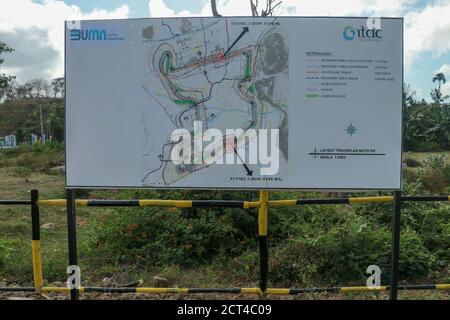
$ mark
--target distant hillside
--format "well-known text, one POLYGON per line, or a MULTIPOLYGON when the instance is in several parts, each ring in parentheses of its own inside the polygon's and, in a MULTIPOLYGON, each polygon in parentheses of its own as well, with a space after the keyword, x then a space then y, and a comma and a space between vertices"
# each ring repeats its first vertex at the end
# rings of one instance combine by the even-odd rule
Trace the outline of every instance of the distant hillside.
POLYGON ((39 105, 42 105, 44 132, 47 136, 51 136, 58 141, 62 141, 64 136, 64 111, 63 100, 59 98, 29 98, 25 99, 19 99, 5 102, 0 104, 0 136, 15 134, 19 143, 25 142, 31 140, 31 134, 35 134, 40 136, 41 131, 40 126, 40 120, 39 105))

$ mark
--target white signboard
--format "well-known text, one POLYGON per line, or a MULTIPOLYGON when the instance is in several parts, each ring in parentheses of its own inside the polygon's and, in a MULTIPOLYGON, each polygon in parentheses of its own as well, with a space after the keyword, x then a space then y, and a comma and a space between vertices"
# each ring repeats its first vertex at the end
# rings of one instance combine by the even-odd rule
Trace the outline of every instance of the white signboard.
POLYGON ((198 17, 66 22, 66 140, 67 186, 75 188, 117 187, 279 189, 381 189, 396 190, 401 188, 401 145, 403 58, 403 19, 274 17, 270 18, 233 17, 229 18, 202 18, 198 17))

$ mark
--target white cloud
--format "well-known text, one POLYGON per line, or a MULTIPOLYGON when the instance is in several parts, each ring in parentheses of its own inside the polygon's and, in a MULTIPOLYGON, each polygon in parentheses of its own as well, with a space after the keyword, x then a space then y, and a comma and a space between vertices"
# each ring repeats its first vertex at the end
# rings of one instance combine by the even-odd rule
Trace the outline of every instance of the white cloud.
MULTIPOLYGON (((219 13, 224 16, 251 16, 251 10, 250 6, 249 1, 245 0, 218 0, 217 4, 217 8, 219 13)), ((209 9, 209 15, 213 15, 210 8, 209 1, 203 10, 209 9)))
POLYGON ((441 88, 443 95, 447 95, 450 96, 450 82, 445 82, 447 83, 443 84, 441 88))
POLYGON ((444 74, 447 80, 447 82, 446 83, 442 85, 441 89, 444 95, 449 95, 450 97, 450 65, 448 64, 443 64, 439 69, 435 71, 435 74, 441 72, 444 74))
POLYGON ((334 0, 317 0, 313 1, 305 0, 284 0, 281 9, 277 14, 282 15, 320 16, 338 16, 361 15, 388 16, 397 16, 402 14, 405 10, 413 5, 418 0, 398 0, 394 1, 378 0, 342 0, 338 1, 334 0))
POLYGON ((444 0, 429 5, 422 10, 410 12, 405 15, 405 44, 406 61, 409 65, 417 56, 423 52, 431 52, 435 57, 450 51, 450 0, 444 0))
POLYGON ((148 4, 149 8, 149 16, 152 17, 163 17, 190 16, 194 16, 199 15, 201 14, 196 14, 186 10, 182 11, 177 14, 176 15, 175 11, 168 7, 163 0, 150 0, 148 4))
POLYGON ((129 9, 128 5, 123 5, 111 11, 96 9, 90 12, 83 12, 78 6, 68 5, 60 0, 45 0, 41 3, 37 3, 30 0, 10 0, 6 5, 3 0, 0 12, 0 34, 3 39, 9 39, 8 44, 16 50, 5 63, 7 71, 21 69, 18 73, 20 81, 28 80, 32 77, 54 77, 63 75, 64 43, 64 20, 71 20, 94 19, 124 18, 128 17, 129 9), (38 60, 43 71, 39 74, 36 66, 31 73, 23 67, 31 67, 26 60, 20 62, 20 58, 38 60))
POLYGON ((450 65, 448 64, 443 64, 439 69, 435 71, 435 75, 437 73, 443 73, 446 77, 447 78, 450 80, 450 65))
MULTIPOLYGON (((366 15, 395 16, 399 15, 419 0, 398 0, 394 1, 378 0, 317 0, 313 1, 307 0, 283 0, 281 5, 277 7, 275 14, 281 16, 289 15, 308 16, 335 16, 366 15)), ((251 8, 248 0, 217 0, 218 8, 219 13, 225 16, 246 16, 251 15, 251 8)), ((209 0, 202 11, 202 15, 206 11, 207 15, 211 15, 210 2, 209 0)), ((266 1, 260 0, 259 3, 258 12, 265 8, 266 1)), ((149 0, 152 1, 163 1, 161 0, 149 0)))
POLYGON ((282 10, 277 14, 284 15, 304 15, 308 16, 315 15, 322 16, 320 15, 346 16, 353 15, 357 16, 361 15, 374 16, 404 16, 405 27, 404 34, 405 56, 405 63, 407 67, 423 52, 429 52, 435 56, 441 55, 450 51, 450 0, 439 0, 426 3, 426 6, 419 8, 413 8, 413 5, 417 4, 418 0, 399 0, 395 1, 377 0, 348 0, 344 1, 326 0, 317 0, 313 1, 301 0, 284 0, 282 10))
MULTIPOLYGON (((300 0, 283 0, 282 5, 276 10, 276 15, 325 16, 362 16, 405 17, 405 65, 410 67, 412 63, 422 52, 429 52, 436 56, 450 51, 450 0, 440 0, 429 2, 425 7, 413 8, 418 4, 418 0, 398 0, 394 1, 378 0, 300 0)), ((177 14, 165 5, 164 0, 150 0, 149 4, 152 16, 193 16, 198 15, 211 16, 210 2, 208 0, 200 13, 195 13, 184 11, 177 14)), ((225 16, 241 16, 252 15, 248 0, 218 0, 218 12, 225 16)), ((265 2, 260 0, 260 12, 265 2)))
MULTIPOLYGON (((45 0, 41 3, 37 3, 30 0, 2 0, 2 6, 0 12, 0 36, 4 39, 9 39, 11 46, 17 48, 14 54, 21 57, 13 58, 10 54, 5 66, 16 71, 21 68, 19 58, 24 59, 35 67, 33 77, 37 76, 38 70, 34 52, 38 52, 40 56, 48 64, 39 64, 43 75, 57 76, 62 75, 63 65, 63 20, 70 20, 120 18, 126 18, 129 14, 129 7, 125 4, 111 11, 97 9, 90 12, 83 12, 78 6, 68 5, 60 0, 45 0)), ((398 0, 394 1, 378 0, 284 0, 275 14, 280 15, 323 16, 405 16, 405 61, 407 66, 411 65, 415 58, 424 52, 429 52, 435 56, 450 52, 450 0, 436 0, 421 8, 412 8, 419 0, 398 0)), ((148 4, 150 17, 197 16, 211 16, 210 1, 206 1, 203 9, 199 13, 187 10, 176 13, 162 0, 150 0, 148 4)), ((218 11, 224 16, 246 16, 251 15, 249 0, 218 0, 218 11)), ((18 72, 23 77, 28 77, 27 72, 18 72)), ((260 0, 260 10, 266 1, 260 0)))
MULTIPOLYGON (((149 8, 150 17, 178 17, 201 16, 206 16, 204 17, 212 16, 210 1, 206 2, 204 8, 199 12, 193 12, 186 10, 177 13, 173 10, 167 6, 164 0, 149 0, 148 4, 149 8)), ((219 13, 224 16, 247 16, 251 15, 251 11, 250 6, 248 0, 217 0, 217 8, 219 13)))

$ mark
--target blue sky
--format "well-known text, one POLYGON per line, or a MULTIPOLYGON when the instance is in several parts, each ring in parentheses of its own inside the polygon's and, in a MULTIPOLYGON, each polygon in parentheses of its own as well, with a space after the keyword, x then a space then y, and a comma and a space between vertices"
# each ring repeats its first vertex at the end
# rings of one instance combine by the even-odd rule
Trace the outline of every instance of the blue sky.
MULTIPOLYGON (((211 15, 209 0, 57 0, 2 0, 2 8, 0 12, 0 40, 6 42, 16 50, 13 54, 9 55, 5 64, 5 71, 18 75, 19 82, 38 77, 50 78, 62 75, 63 65, 63 34, 61 27, 64 20, 140 17, 207 15, 211 15)), ((284 0, 277 15, 359 16, 399 16, 405 18, 405 80, 417 93, 417 98, 429 98, 429 92, 434 86, 431 81, 434 74, 439 70, 443 71, 449 80, 442 90, 450 94, 450 0, 307 0, 284 0)), ((219 11, 224 15, 250 15, 248 0, 218 0, 219 11)))

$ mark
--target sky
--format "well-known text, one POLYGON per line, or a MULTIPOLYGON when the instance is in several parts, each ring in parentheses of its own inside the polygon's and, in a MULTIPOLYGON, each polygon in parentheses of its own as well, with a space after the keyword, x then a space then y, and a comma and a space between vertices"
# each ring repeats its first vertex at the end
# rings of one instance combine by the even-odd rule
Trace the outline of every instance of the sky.
MULTIPOLYGON (((15 49, 14 53, 7 55, 1 72, 17 75, 18 81, 22 82, 36 78, 48 79, 63 76, 64 54, 64 20, 151 17, 191 16, 211 16, 210 0, 48 0, 0 0, 0 41, 6 42, 9 46, 15 49)), ((438 72, 443 72, 449 81, 443 86, 443 92, 450 95, 450 0, 285 0, 275 14, 283 16, 367 16, 404 17, 405 27, 405 63, 404 67, 405 83, 410 85, 416 92, 416 98, 429 100, 429 91, 437 85, 432 83, 433 76, 438 72)), ((249 0, 217 0, 219 12, 225 16, 236 16, 251 15, 249 0)))

